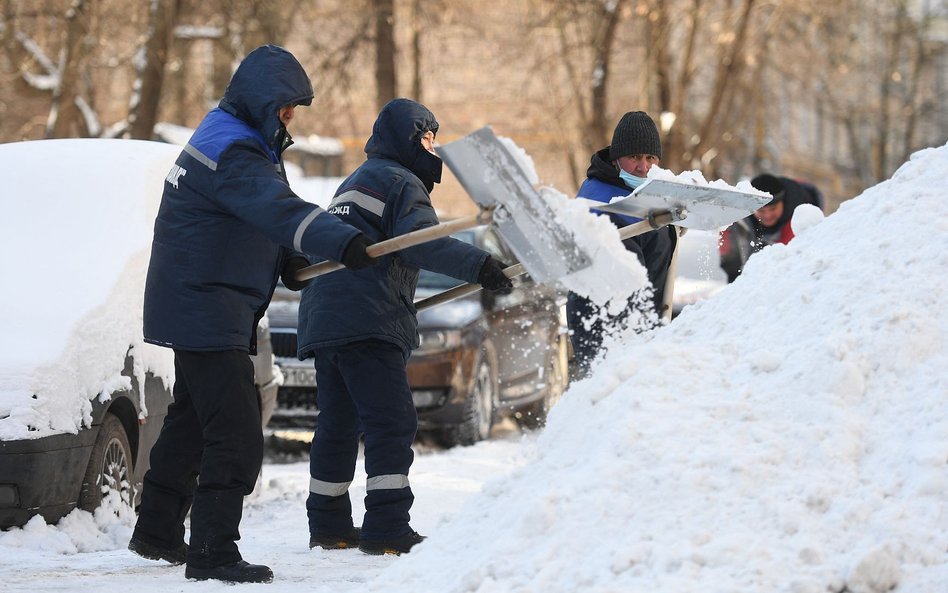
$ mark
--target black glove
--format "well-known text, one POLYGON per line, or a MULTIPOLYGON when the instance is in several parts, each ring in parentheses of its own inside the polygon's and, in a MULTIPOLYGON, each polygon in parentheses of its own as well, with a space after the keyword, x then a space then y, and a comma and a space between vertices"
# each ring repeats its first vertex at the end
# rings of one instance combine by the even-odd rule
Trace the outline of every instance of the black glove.
POLYGON ((502 294, 509 294, 513 286, 512 281, 503 273, 504 265, 500 262, 489 255, 481 267, 478 276, 477 281, 484 289, 502 294))
POLYGON ((349 270, 359 270, 377 264, 378 260, 370 256, 366 252, 366 248, 373 243, 361 234, 354 237, 349 243, 342 254, 341 261, 349 270))
POLYGON ((293 291, 298 291, 303 289, 309 284, 310 280, 305 280, 301 281, 296 279, 296 272, 310 264, 307 259, 298 255, 288 257, 284 263, 281 273, 281 279, 284 285, 287 288, 293 291))

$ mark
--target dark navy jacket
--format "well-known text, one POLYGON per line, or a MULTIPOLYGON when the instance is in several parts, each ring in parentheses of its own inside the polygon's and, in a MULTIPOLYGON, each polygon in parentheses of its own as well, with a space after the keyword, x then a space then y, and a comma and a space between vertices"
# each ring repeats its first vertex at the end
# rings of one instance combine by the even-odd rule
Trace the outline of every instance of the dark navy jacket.
MULTIPOLYGON (((418 346, 416 311, 413 302, 420 267, 474 283, 488 254, 482 250, 452 238, 444 238, 384 256, 379 265, 356 271, 342 270, 315 278, 303 291, 299 311, 298 341, 300 358, 304 358, 316 348, 367 340, 380 340, 399 345, 406 353, 418 346)), ((424 132, 438 129, 434 115, 422 105, 406 99, 394 99, 381 110, 365 149, 368 159, 341 184, 328 210, 357 228, 375 242, 438 224, 438 219, 430 201, 431 182, 440 180, 440 160, 423 149, 419 140, 424 132)))
MULTIPOLYGON (((623 242, 628 250, 634 252, 647 271, 648 277, 653 287, 653 300, 657 313, 661 312, 665 284, 676 240, 673 228, 667 227, 627 239, 623 242)), ((576 196, 606 203, 616 197, 629 195, 632 191, 620 178, 617 170, 608 157, 608 147, 593 155, 586 179, 579 190, 576 196)), ((640 221, 642 219, 628 216, 609 214, 610 218, 618 228, 640 221)))
POLYGON ((200 124, 167 176, 156 222, 144 297, 144 336, 146 342, 186 350, 241 350, 255 352, 256 326, 267 308, 284 261, 291 250, 337 260, 357 231, 318 207, 299 198, 288 187, 280 156, 289 140, 276 112, 286 104, 310 104, 314 93, 302 67, 290 53, 276 46, 264 46, 250 53, 237 70, 218 108, 211 111, 200 124))

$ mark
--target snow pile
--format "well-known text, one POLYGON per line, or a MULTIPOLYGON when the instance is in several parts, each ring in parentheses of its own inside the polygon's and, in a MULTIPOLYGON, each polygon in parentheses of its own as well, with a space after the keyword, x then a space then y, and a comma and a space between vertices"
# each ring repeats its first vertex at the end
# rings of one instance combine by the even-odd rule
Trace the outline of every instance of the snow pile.
POLYGON ((14 528, 0 533, 0 545, 9 549, 4 552, 13 555, 12 550, 63 555, 124 549, 127 545, 135 523, 136 515, 129 505, 113 490, 103 498, 99 507, 92 513, 77 508, 60 520, 55 526, 47 524, 40 515, 35 516, 21 528, 14 528))
POLYGON ((821 593, 944 592, 948 574, 948 330, 943 298, 948 286, 948 200, 944 198, 948 145, 919 152, 888 181, 843 204, 837 213, 801 231, 791 244, 771 246, 751 258, 742 276, 713 299, 691 306, 671 325, 644 336, 628 333, 586 380, 573 385, 553 411, 529 464, 486 486, 482 494, 420 546, 370 582, 369 590, 466 592, 713 591, 821 593), (930 223, 921 228, 912 212, 925 212, 930 223))
POLYGON ((131 348, 136 359, 135 375, 142 381, 147 370, 169 382, 174 373, 170 351, 142 343, 141 303, 153 224, 164 179, 180 149, 168 144, 121 140, 77 140, 73 139, 0 144, 0 165, 8 182, 0 209, 0 231, 4 248, 0 250, 0 268, 11 283, 0 301, 0 322, 3 357, 0 361, 0 439, 36 438, 62 432, 76 433, 82 425, 91 422, 91 399, 120 387, 131 388, 130 379, 121 375, 126 352, 131 348))

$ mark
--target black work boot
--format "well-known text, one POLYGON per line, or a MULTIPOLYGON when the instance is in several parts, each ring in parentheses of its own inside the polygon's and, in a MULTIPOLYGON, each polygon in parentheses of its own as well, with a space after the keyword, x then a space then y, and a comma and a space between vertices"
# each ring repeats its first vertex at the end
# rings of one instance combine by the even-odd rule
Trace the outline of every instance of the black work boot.
POLYGON ((396 555, 407 553, 417 544, 423 541, 425 537, 412 530, 406 534, 394 538, 377 540, 369 539, 361 539, 359 543, 359 549, 366 554, 375 555, 391 554, 396 555))
POLYGON ((128 549, 134 553, 144 558, 151 560, 163 560, 173 565, 180 565, 185 563, 188 549, 188 545, 182 542, 178 547, 170 549, 158 546, 147 542, 140 538, 133 535, 128 544, 128 549))
POLYGON ((361 530, 356 527, 352 527, 350 531, 342 535, 319 533, 311 534, 309 545, 310 549, 317 547, 325 549, 346 549, 358 547, 360 540, 361 530))
POLYGON ((241 560, 234 563, 210 568, 198 568, 188 565, 185 570, 185 577, 194 580, 216 580, 234 583, 270 583, 273 579, 273 572, 268 566, 250 564, 245 561, 241 560))

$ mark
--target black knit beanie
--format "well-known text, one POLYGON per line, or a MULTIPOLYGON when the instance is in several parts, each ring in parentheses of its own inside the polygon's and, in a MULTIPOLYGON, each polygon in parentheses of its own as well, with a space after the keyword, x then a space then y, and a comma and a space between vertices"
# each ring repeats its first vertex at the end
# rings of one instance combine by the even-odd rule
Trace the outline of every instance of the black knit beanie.
POLYGON ((751 180, 751 185, 756 189, 760 191, 769 193, 774 197, 768 205, 773 204, 782 200, 784 196, 784 184, 779 178, 771 174, 759 174, 751 180))
POLYGON ((650 154, 662 158, 661 141, 657 127, 653 120, 643 111, 627 112, 620 120, 615 129, 609 151, 610 160, 616 160, 621 157, 633 154, 650 154))

